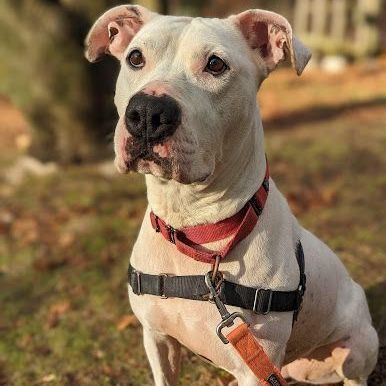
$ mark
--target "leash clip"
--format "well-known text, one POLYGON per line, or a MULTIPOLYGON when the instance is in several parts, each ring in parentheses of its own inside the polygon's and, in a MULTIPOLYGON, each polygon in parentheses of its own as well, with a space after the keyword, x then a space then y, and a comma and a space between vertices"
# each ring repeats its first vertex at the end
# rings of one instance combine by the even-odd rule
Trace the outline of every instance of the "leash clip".
POLYGON ((216 328, 216 332, 218 336, 224 344, 228 344, 229 341, 221 331, 226 327, 230 327, 234 325, 234 320, 238 318, 242 320, 245 324, 246 321, 243 315, 239 312, 229 313, 224 304, 221 300, 219 294, 218 289, 214 285, 211 278, 212 276, 212 272, 208 272, 205 276, 205 282, 210 292, 210 301, 214 302, 221 316, 222 321, 218 324, 216 328))
POLYGON ((216 328, 216 332, 218 336, 224 344, 228 344, 230 342, 229 341, 222 332, 223 328, 228 327, 230 327, 234 325, 234 320, 238 318, 244 323, 248 324, 249 325, 246 321, 246 320, 242 314, 238 312, 234 312, 236 313, 229 314, 229 316, 221 321, 217 326, 216 328))

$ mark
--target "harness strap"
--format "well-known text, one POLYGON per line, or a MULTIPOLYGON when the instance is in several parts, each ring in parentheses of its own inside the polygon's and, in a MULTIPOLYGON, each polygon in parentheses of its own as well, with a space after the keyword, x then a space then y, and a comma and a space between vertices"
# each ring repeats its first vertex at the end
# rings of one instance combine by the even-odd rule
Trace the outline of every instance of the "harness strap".
POLYGON ((207 263, 211 263, 215 261, 216 257, 224 258, 229 252, 238 243, 250 234, 254 228, 263 210, 268 196, 269 188, 269 171, 267 162, 265 177, 263 183, 255 194, 241 210, 233 216, 223 220, 214 224, 207 224, 179 229, 175 229, 166 223, 152 212, 150 214, 151 224, 155 231, 161 233, 166 240, 176 245, 177 250, 186 255, 196 260, 207 263), (222 240, 233 235, 224 248, 218 251, 213 251, 206 248, 201 245, 211 242, 222 240))
MULTIPOLYGON (((238 326, 226 335, 226 339, 231 343, 234 348, 239 354, 243 360, 264 386, 289 386, 282 376, 280 370, 276 368, 267 355, 262 347, 254 336, 248 324, 244 322, 238 326)), ((296 249, 296 257, 298 264, 300 273, 300 277, 298 289, 298 293, 299 297, 298 302, 298 308, 294 311, 293 324, 297 319, 301 306, 306 287, 305 261, 303 248, 299 239, 296 249)))
POLYGON ((286 386, 287 383, 282 376, 279 370, 276 368, 253 335, 248 325, 244 322, 228 333, 226 337, 258 379, 266 386, 286 386))
POLYGON ((303 298, 306 288, 305 262, 304 251, 301 243, 299 239, 296 248, 296 257, 299 269, 299 273, 300 277, 299 279, 298 294, 298 309, 294 311, 293 320, 293 324, 294 324, 298 317, 301 307, 303 298))
MULTIPOLYGON (((225 304, 251 310, 258 314, 265 314, 271 311, 276 312, 287 312, 294 311, 294 317, 298 314, 305 288, 304 259, 303 251, 300 241, 296 249, 296 255, 299 267, 301 277, 299 287, 293 291, 275 291, 268 289, 248 287, 224 280, 218 290, 221 301, 225 304)), ((177 276, 170 276, 165 274, 155 275, 140 272, 136 270, 130 265, 128 271, 128 282, 135 294, 140 295, 148 294, 165 298, 172 297, 194 300, 208 301, 208 288, 205 283, 205 275, 177 276)))

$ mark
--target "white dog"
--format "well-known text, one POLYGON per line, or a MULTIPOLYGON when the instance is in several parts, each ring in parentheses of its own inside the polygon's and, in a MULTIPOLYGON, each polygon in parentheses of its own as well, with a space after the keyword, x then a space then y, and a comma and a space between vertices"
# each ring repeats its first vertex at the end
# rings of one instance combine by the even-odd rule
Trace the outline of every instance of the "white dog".
MULTIPOLYGON (((108 52, 122 63, 117 83, 115 102, 120 117, 115 132, 116 166, 120 172, 137 171, 146 175, 149 206, 131 256, 132 275, 151 274, 158 278, 166 274, 174 276, 203 275, 210 270, 210 266, 187 256, 166 240, 164 232, 155 232, 150 217, 151 210, 167 225, 169 230, 188 229, 199 224, 214 224, 242 212, 262 184, 266 171, 263 131, 256 95, 260 85, 278 63, 288 57, 299 76, 310 58, 310 53, 292 33, 291 27, 285 18, 272 12, 252 10, 224 19, 215 19, 162 16, 139 6, 126 5, 110 9, 96 21, 86 40, 86 56, 92 62, 108 52)), ((378 347, 377 333, 372 326, 364 291, 352 280, 336 255, 321 241, 299 225, 273 181, 269 180, 269 195, 257 224, 221 261, 220 268, 226 281, 257 289, 262 288, 278 291, 295 291, 299 285, 299 268, 296 257, 296 245, 300 241, 304 249, 307 285, 298 319, 293 325, 293 312, 273 312, 269 303, 265 312, 256 313, 241 307, 228 306, 229 310, 240 312, 249 323, 254 335, 270 359, 285 377, 304 382, 320 384, 344 381, 345 385, 364 385, 376 362, 378 347)), ((129 295, 133 311, 143 325, 145 347, 157 386, 177 384, 181 344, 236 376, 239 385, 246 386, 260 383, 231 345, 225 345, 216 335, 216 326, 221 318, 213 302, 163 297, 146 294, 139 280, 135 292, 130 286, 129 295)), ((201 250, 221 250, 231 238, 228 233, 221 241, 208 238, 201 250)))

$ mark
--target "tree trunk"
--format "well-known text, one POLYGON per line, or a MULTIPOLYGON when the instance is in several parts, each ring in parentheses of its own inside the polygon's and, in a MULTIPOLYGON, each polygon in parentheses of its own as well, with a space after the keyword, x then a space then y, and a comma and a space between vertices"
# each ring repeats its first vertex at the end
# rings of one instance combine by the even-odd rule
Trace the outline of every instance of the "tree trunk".
POLYGON ((165 15, 170 13, 170 7, 169 0, 159 0, 160 5, 159 6, 160 13, 165 15))
POLYGON ((102 1, 82 0, 81 5, 76 1, 23 0, 16 2, 12 0, 3 0, 0 4, 0 33, 4 38, 0 47, 2 62, 0 66, 0 92, 10 96, 13 101, 22 111, 31 125, 33 134, 31 152, 37 158, 44 161, 54 160, 61 163, 88 162, 103 158, 112 153, 110 143, 116 120, 116 114, 113 105, 114 86, 117 66, 112 59, 93 65, 88 64, 83 55, 83 41, 92 23, 101 12, 121 1, 106 0, 104 5, 102 1))

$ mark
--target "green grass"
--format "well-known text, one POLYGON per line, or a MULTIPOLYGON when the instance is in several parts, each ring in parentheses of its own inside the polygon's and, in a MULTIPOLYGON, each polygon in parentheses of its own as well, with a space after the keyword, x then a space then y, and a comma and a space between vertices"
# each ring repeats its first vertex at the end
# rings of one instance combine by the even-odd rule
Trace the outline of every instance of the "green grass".
MULTIPOLYGON (((141 329, 136 324, 121 330, 116 327, 122 317, 130 313, 126 292, 126 271, 129 254, 137 233, 146 204, 144 183, 142 176, 102 176, 94 166, 63 169, 56 175, 44 178, 30 177, 19 186, 0 194, 0 385, 150 385, 152 381, 141 340, 141 329)), ((386 114, 376 108, 367 107, 368 114, 348 113, 327 121, 298 124, 281 129, 273 126, 267 130, 267 150, 273 177, 290 202, 300 221, 337 251, 355 279, 365 286, 374 319, 384 344, 386 340, 384 321, 386 298, 385 278, 386 178, 384 171, 386 160, 386 114)), ((215 385, 226 384, 231 378, 205 364, 188 352, 184 352, 181 385, 215 385)))

